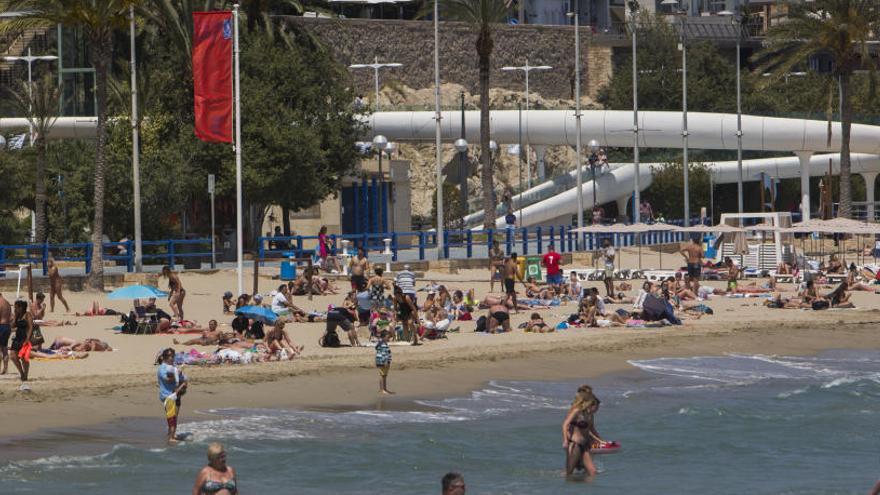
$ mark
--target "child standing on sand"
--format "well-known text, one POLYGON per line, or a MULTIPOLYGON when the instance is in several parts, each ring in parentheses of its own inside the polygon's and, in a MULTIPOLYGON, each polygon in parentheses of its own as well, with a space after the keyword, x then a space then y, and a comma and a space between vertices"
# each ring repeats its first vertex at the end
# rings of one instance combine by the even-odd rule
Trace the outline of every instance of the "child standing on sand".
POLYGON ((379 340, 375 346, 376 352, 375 363, 380 375, 380 394, 394 394, 387 389, 387 377, 390 369, 392 358, 391 350, 388 343, 392 334, 387 330, 382 330, 379 336, 379 340))

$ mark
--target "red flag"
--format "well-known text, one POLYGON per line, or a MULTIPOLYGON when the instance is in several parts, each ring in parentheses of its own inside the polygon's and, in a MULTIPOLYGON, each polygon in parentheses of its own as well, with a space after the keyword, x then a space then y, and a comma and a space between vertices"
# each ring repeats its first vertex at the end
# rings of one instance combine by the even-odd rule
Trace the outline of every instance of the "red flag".
POLYGON ((194 28, 192 61, 194 85, 195 131, 196 136, 205 142, 221 142, 232 143, 232 115, 233 99, 232 66, 233 22, 232 13, 227 11, 193 13, 194 28))

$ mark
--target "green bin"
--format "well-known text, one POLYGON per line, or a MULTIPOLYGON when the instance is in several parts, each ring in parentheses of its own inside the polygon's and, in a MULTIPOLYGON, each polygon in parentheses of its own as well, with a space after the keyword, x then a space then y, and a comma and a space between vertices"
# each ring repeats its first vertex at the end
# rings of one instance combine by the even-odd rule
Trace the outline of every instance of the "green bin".
POLYGON ((542 258, 535 256, 527 256, 526 259, 526 272, 525 274, 526 278, 532 277, 538 282, 543 282, 542 268, 541 264, 542 258))

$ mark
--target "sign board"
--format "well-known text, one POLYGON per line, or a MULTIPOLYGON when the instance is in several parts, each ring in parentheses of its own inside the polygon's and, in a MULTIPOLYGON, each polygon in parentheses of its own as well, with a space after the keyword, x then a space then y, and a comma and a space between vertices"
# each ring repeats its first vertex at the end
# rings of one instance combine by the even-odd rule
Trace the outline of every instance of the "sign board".
POLYGON ((213 174, 209 174, 208 177, 208 190, 209 194, 213 194, 215 191, 215 175, 213 174))

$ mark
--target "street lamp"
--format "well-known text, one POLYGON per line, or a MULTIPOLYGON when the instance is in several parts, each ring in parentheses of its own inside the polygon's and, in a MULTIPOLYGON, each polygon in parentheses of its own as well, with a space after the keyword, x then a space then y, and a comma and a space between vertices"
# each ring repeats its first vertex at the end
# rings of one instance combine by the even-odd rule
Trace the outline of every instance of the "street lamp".
MULTIPOLYGON (((27 56, 3 56, 4 60, 12 62, 19 61, 26 61, 28 68, 28 98, 29 96, 28 109, 29 113, 33 112, 31 103, 33 99, 32 90, 32 63, 35 61, 54 61, 58 59, 58 57, 53 55, 33 56, 29 47, 27 56)), ((33 144, 33 127, 29 120, 29 140, 32 147, 33 144)))
POLYGON ((632 21, 632 75, 633 97, 633 152, 634 180, 633 213, 634 223, 641 223, 640 210, 640 182, 639 145, 638 104, 638 82, 637 59, 637 28, 638 14, 640 7, 638 0, 631 0, 629 3, 632 21))
MULTIPOLYGON (((531 66, 526 58, 526 64, 522 66, 505 66, 500 70, 507 71, 523 71, 525 75, 525 109, 527 118, 528 118, 529 106, 529 73, 534 70, 549 70, 553 68, 547 65, 531 66)), ((530 155, 530 150, 528 142, 528 123, 527 123, 525 148, 527 177, 527 187, 531 188, 530 155)))
POLYGON ((576 141, 575 146, 576 156, 575 165, 576 163, 577 213, 577 226, 579 229, 584 227, 583 223, 583 205, 581 147, 581 117, 582 117, 580 105, 580 51, 579 28, 579 1, 575 0, 574 7, 574 12, 568 12, 567 16, 574 18, 574 34, 575 48, 574 52, 575 60, 575 108, 576 130, 576 141))
POLYGON ((380 232, 382 232, 384 199, 381 193, 384 187, 384 177, 382 169, 382 156, 389 144, 387 139, 384 135, 378 134, 373 139, 373 146, 378 152, 379 187, 380 187, 378 206, 378 213, 379 221, 377 226, 380 232))
POLYGON ((439 0, 434 0, 433 16, 434 38, 434 83, 435 106, 435 164, 436 186, 436 203, 437 221, 436 230, 437 258, 441 260, 444 256, 443 222, 443 204, 442 200, 443 196, 442 192, 443 178, 442 174, 441 121, 442 117, 440 105, 441 104, 440 89, 439 36, 439 0))
POLYGON ((681 24, 681 34, 682 68, 682 111, 683 169, 684 203, 683 207, 684 211, 683 226, 689 226, 690 215, 689 204, 688 135, 687 112, 687 19, 688 7, 687 3, 681 4, 676 0, 662 0, 661 5, 669 6, 679 15, 681 24))
POLYGON ((596 177, 595 165, 598 160, 597 152, 599 151, 599 143, 595 139, 591 139, 588 144, 591 154, 588 160, 591 168, 592 185, 593 193, 593 211, 595 211, 597 206, 597 200, 596 177))
POLYGON ((741 66, 742 18, 739 5, 737 2, 736 13, 728 11, 721 11, 718 15, 731 17, 731 21, 736 30, 736 83, 737 127, 737 169, 738 213, 742 214, 744 209, 743 186, 742 147, 742 129, 741 88, 741 66))
POLYGON ((402 67, 403 64, 399 63, 378 63, 378 57, 374 57, 374 63, 370 64, 353 64, 348 67, 352 69, 361 69, 366 68, 373 69, 374 71, 375 99, 376 97, 375 106, 375 111, 379 112, 379 70, 383 68, 391 68, 402 67))

